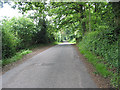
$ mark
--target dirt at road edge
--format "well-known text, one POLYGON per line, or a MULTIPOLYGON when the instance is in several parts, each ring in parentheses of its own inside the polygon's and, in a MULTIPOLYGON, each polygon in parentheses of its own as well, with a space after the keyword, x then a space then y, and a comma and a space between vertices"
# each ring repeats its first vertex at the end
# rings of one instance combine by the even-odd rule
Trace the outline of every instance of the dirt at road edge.
POLYGON ((99 75, 94 73, 95 71, 96 73, 95 67, 92 67, 94 66, 90 63, 88 61, 84 56, 84 55, 81 54, 77 46, 75 45, 73 45, 73 46, 77 52, 80 57, 81 57, 81 61, 84 63, 87 68, 87 70, 90 75, 98 87, 99 88, 112 88, 112 86, 110 84, 110 79, 109 78, 105 78, 99 75))
POLYGON ((12 69, 20 64, 21 64, 25 61, 28 60, 34 56, 40 53, 53 46, 54 45, 50 45, 48 46, 41 46, 43 47, 39 46, 41 47, 37 47, 33 49, 32 48, 32 53, 26 54, 28 55, 24 55, 22 59, 15 62, 9 64, 3 67, 2 68, 2 74, 3 74, 11 69, 12 69))

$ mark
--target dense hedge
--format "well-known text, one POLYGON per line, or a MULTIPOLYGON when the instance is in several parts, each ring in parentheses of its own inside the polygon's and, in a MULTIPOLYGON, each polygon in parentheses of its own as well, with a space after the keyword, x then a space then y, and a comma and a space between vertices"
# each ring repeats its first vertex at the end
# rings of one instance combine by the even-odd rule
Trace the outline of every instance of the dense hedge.
POLYGON ((11 27, 12 23, 7 20, 6 19, 3 23, 2 28, 2 56, 3 58, 7 58, 15 54, 16 53, 16 49, 17 45, 21 42, 20 41, 17 37, 12 31, 12 25, 11 27))
POLYGON ((5 19, 3 20, 1 25, 0 26, 1 26, 2 36, 2 57, 3 59, 8 58, 16 54, 16 52, 17 52, 23 49, 27 49, 30 46, 36 44, 46 43, 54 41, 54 36, 51 34, 50 29, 48 33, 47 28, 47 24, 45 24, 41 22, 40 26, 38 23, 38 25, 34 23, 33 19, 23 17, 15 18, 15 17, 11 19, 5 19))
POLYGON ((118 82, 120 77, 118 77, 118 72, 117 72, 119 68, 118 65, 118 40, 119 42, 118 37, 119 36, 115 35, 120 33, 115 33, 111 34, 111 30, 101 29, 101 32, 100 30, 98 31, 87 32, 80 42, 78 44, 79 48, 81 53, 84 54, 85 57, 89 59, 87 60, 92 63, 95 67, 98 73, 100 73, 100 75, 107 77, 109 76, 111 79, 110 80, 113 87, 118 88, 119 83, 118 82), (110 73, 107 69, 109 68, 114 69, 116 69, 111 72, 110 73))
POLYGON ((103 31, 96 31, 85 33, 87 34, 83 37, 82 41, 80 41, 79 45, 83 47, 83 48, 92 52, 98 56, 102 57, 103 59, 104 57, 105 62, 107 62, 112 65, 116 67, 118 66, 118 42, 117 40, 112 43, 111 44, 111 39, 107 38, 109 37, 107 32, 104 30, 105 31, 101 30, 103 31))

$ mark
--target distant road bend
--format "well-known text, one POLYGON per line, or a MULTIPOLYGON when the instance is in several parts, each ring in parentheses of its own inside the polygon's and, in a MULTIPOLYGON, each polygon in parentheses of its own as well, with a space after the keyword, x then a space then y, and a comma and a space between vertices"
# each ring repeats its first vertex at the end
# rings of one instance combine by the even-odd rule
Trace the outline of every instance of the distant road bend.
POLYGON ((52 47, 40 53, 28 60, 14 68, 3 74, 2 79, 2 87, 5 88, 97 88, 97 86, 88 73, 86 68, 82 61, 79 59, 81 59, 78 55, 75 49, 72 45, 65 43, 64 43, 52 47))

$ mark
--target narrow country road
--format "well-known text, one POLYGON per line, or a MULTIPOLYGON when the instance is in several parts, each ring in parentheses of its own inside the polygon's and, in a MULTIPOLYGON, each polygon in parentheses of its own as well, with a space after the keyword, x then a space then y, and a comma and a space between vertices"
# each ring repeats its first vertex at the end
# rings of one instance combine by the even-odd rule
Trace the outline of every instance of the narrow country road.
POLYGON ((76 51, 72 45, 68 44, 60 44, 46 50, 41 53, 40 53, 16 67, 3 74, 2 79, 2 87, 5 88, 97 88, 96 84, 94 82, 88 73, 86 68, 85 66, 80 59, 81 59, 78 55, 76 51))

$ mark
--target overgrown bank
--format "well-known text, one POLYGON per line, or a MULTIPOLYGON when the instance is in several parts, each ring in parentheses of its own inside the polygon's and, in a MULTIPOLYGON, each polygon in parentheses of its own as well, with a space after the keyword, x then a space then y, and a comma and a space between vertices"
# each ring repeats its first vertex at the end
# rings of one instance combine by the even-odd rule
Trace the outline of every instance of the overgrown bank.
POLYGON ((119 83, 117 82, 119 82, 118 71, 118 40, 114 41, 115 42, 111 41, 115 38, 108 38, 108 33, 104 31, 92 31, 94 32, 89 32, 83 37, 82 41, 79 42, 78 45, 80 52, 87 58, 89 62, 93 64, 93 65, 96 69, 97 70, 96 74, 99 74, 104 77, 107 78, 109 77, 111 80, 110 80, 112 85, 116 88, 116 87, 118 88, 119 83))
MULTIPOLYGON (((4 59, 9 58, 14 55, 15 55, 15 53, 19 51, 27 48, 33 45, 39 44, 43 44, 50 43, 54 42, 54 38, 50 31, 48 31, 48 26, 49 28, 48 24, 43 23, 42 23, 42 20, 38 22, 40 22, 43 24, 39 25, 39 24, 32 23, 35 21, 33 19, 24 17, 18 17, 20 18, 5 19, 0 22, 2 22, 0 26, 1 27, 0 29, 2 32, 2 58, 4 59), (44 24, 46 25, 43 25, 44 24)), ((47 21, 45 22, 47 23, 47 21)))
POLYGON ((3 60, 3 64, 1 65, 3 65, 2 70, 2 74, 3 74, 9 70, 10 70, 19 65, 23 63, 31 58, 36 55, 51 47, 57 44, 56 41, 55 43, 49 44, 34 45, 30 47, 29 46, 29 50, 21 50, 24 52, 19 52, 15 54, 17 55, 13 56, 11 57, 13 58, 9 58, 5 60, 3 60), (19 59, 18 57, 21 55, 21 56, 19 59))
POLYGON ((1 60, 2 66, 3 66, 16 61, 19 60, 25 55, 32 52, 30 49, 41 45, 46 45, 53 44, 55 42, 54 37, 54 36, 49 29, 50 25, 46 22, 48 21, 41 22, 44 20, 40 18, 39 23, 41 23, 41 25, 34 23, 34 20, 28 17, 26 17, 22 16, 24 17, 15 18, 15 17, 11 19, 6 18, 2 20, 0 26, 0 30, 2 33, 2 62, 1 60))
MULTIPOLYGON (((30 53, 32 53, 33 50, 40 47, 41 48, 48 47, 49 45, 49 47, 57 44, 57 42, 52 42, 54 43, 47 44, 43 44, 33 45, 29 47, 26 49, 21 50, 18 52, 16 52, 16 54, 9 58, 3 59, 2 58, 2 62, 0 62, 1 65, 2 63, 2 67, 4 67, 4 66, 15 62, 22 59, 24 56, 30 53)), ((39 50, 39 49, 38 48, 38 50, 39 50)))

